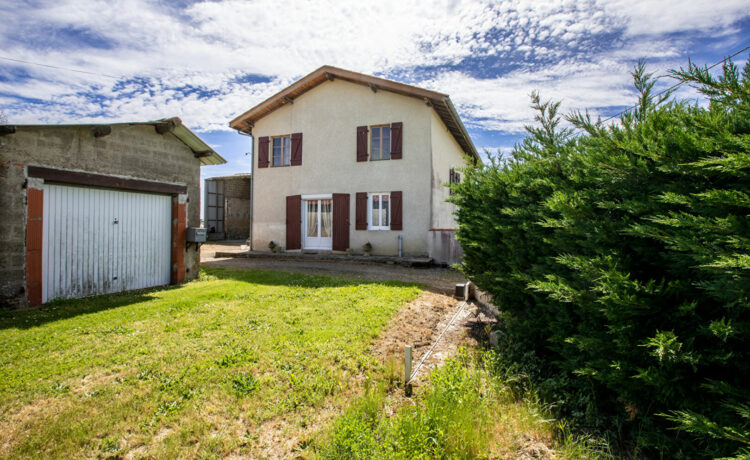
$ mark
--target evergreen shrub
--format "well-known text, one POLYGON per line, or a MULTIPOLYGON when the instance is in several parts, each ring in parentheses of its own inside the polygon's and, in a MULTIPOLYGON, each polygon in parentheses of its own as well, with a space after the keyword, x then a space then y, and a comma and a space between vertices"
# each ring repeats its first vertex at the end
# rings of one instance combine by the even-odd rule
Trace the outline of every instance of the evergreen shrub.
POLYGON ((729 60, 718 77, 694 65, 672 72, 672 76, 696 88, 711 102, 705 106, 677 100, 670 94, 654 95, 654 81, 640 63, 632 74, 640 95, 637 106, 610 125, 593 120, 586 112, 566 116, 574 128, 560 128, 559 103, 542 102, 536 93, 532 97, 538 120, 508 159, 492 157, 490 164, 466 169, 464 182, 453 186, 459 229, 457 235, 464 252, 462 269, 481 289, 491 293, 500 309, 504 335, 500 343, 509 365, 530 376, 563 416, 574 422, 579 429, 607 436, 627 452, 679 457, 749 455, 750 440, 750 136, 750 64, 741 72, 729 60))

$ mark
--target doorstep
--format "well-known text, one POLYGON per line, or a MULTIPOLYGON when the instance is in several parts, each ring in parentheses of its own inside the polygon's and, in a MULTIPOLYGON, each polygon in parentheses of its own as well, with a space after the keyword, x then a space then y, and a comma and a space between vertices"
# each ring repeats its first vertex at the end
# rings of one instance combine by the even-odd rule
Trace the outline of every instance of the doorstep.
POLYGON ((214 256, 216 258, 243 258, 260 259, 283 260, 326 261, 384 264, 399 265, 409 267, 429 267, 433 265, 433 259, 428 257, 412 257, 351 255, 332 253, 317 253, 291 252, 275 253, 254 251, 242 252, 227 252, 217 251, 214 256))

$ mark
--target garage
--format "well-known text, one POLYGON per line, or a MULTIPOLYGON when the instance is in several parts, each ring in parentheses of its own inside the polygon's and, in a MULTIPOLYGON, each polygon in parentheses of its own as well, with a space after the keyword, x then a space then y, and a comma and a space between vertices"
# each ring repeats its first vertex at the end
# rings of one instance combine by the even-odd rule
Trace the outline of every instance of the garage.
POLYGON ((80 297, 152 287, 170 283, 171 197, 166 195, 45 183, 44 187, 42 263, 42 301, 46 302, 55 298, 80 297))
POLYGON ((177 118, 153 121, 103 124, 45 125, 0 125, 0 191, 4 199, 0 211, 0 231, 4 236, 4 251, 0 252, 0 307, 20 308, 37 306, 56 299, 85 297, 180 283, 198 277, 200 269, 199 240, 187 236, 201 233, 190 229, 200 226, 200 167, 226 163, 224 159, 177 118))

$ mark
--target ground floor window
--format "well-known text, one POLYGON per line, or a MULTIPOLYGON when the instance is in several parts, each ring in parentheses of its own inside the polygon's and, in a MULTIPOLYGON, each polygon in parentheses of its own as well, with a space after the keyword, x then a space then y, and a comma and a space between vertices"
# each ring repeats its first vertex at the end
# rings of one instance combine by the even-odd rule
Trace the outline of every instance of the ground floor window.
POLYGON ((390 230, 390 193, 370 193, 368 196, 368 226, 369 230, 390 230))

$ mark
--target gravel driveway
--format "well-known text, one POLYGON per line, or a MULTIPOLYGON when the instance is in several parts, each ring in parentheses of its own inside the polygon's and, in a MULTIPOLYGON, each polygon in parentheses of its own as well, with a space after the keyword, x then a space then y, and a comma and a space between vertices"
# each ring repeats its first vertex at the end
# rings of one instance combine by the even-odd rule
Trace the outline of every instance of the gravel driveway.
POLYGON ((239 246, 245 242, 233 241, 213 242, 201 246, 201 265, 209 267, 213 266, 240 269, 272 270, 334 276, 342 276, 374 281, 393 280, 408 282, 417 282, 425 285, 430 291, 443 294, 452 294, 456 283, 465 282, 465 277, 459 272, 453 269, 436 267, 426 268, 412 268, 386 264, 374 263, 361 263, 337 261, 252 259, 244 258, 214 258, 214 254, 218 251, 227 252, 242 252, 247 251, 239 246))

